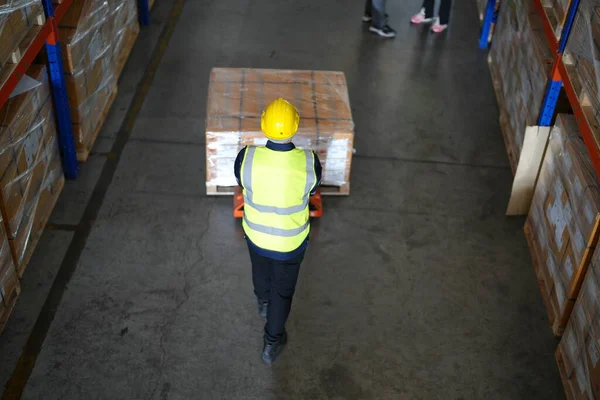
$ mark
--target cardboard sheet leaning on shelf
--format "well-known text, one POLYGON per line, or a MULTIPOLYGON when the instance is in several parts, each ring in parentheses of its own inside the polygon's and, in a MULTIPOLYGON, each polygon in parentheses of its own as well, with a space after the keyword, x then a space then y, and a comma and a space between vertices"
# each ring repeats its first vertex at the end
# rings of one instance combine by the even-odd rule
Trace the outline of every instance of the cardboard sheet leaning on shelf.
POLYGON ((6 225, 8 236, 11 242, 11 249, 20 275, 26 264, 25 257, 35 246, 64 182, 48 80, 45 67, 32 65, 27 74, 39 83, 29 90, 10 98, 8 102, 0 111, 0 209, 6 225))
POLYGON ((322 185, 336 188, 331 193, 323 190, 323 194, 349 194, 349 187, 354 135, 354 127, 344 73, 337 72, 274 70, 240 69, 228 69, 214 68, 211 73, 206 120, 207 173, 206 182, 208 194, 232 194, 236 181, 233 171, 233 164, 238 151, 246 145, 264 145, 267 140, 260 130, 260 118, 262 111, 270 101, 282 97, 295 104, 301 116, 299 130, 293 141, 298 148, 311 149, 317 153, 323 166, 322 185))

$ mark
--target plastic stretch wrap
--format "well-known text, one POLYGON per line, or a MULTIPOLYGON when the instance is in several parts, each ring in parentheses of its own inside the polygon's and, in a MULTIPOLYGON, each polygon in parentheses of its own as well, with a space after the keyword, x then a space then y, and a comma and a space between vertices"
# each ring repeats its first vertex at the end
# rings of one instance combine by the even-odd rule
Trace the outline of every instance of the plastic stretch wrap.
POLYGON ((246 145, 264 145, 267 140, 260 128, 260 119, 263 109, 279 96, 293 103, 300 113, 300 127, 293 141, 297 148, 311 149, 317 153, 323 166, 322 185, 343 186, 349 182, 353 148, 354 128, 345 77, 339 72, 236 69, 217 69, 211 72, 208 100, 206 128, 207 156, 207 187, 225 186, 236 186, 233 165, 238 152, 246 145))
POLYGON ((20 288, 17 271, 12 258, 9 241, 2 226, 3 224, 2 218, 0 216, 0 334, 8 319, 11 311, 19 294, 20 288))
POLYGON ((600 125, 600 95, 599 91, 600 69, 600 0, 581 0, 565 50, 563 60, 580 102, 585 109, 588 117, 592 119, 591 124, 600 125))
POLYGON ((574 275, 582 259, 589 238, 592 232, 596 216, 600 209, 600 187, 584 143, 579 134, 576 122, 573 116, 560 114, 557 118, 555 127, 551 131, 548 148, 543 162, 531 207, 530 220, 537 240, 540 245, 540 264, 538 268, 546 285, 546 295, 552 307, 555 319, 561 315, 566 305, 566 298, 574 275))
POLYGON ((9 62, 15 63, 19 61, 21 53, 20 44, 27 36, 31 29, 35 25, 41 25, 45 20, 43 8, 41 0, 0 0, 0 71, 9 62))
POLYGON ((543 0, 541 1, 551 26, 552 26, 555 34, 556 40, 560 38, 563 22, 566 17, 566 12, 569 6, 569 0, 543 0))
POLYGON ((66 80, 77 150, 86 150, 90 148, 98 130, 103 122, 114 95, 118 77, 128 53, 124 48, 124 44, 130 36, 126 30, 135 19, 137 23, 137 12, 135 0, 75 0, 61 21, 60 32, 65 68, 67 72, 66 80))
POLYGON ((498 98, 501 125, 512 163, 517 163, 523 143, 526 127, 537 125, 537 119, 540 111, 553 57, 544 35, 543 26, 539 16, 534 12, 532 1, 510 0, 502 0, 497 26, 495 27, 493 43, 490 51, 491 67, 495 80, 500 92, 498 98))
POLYGON ((573 396, 569 398, 584 399, 596 399, 600 397, 600 286, 600 251, 596 250, 589 269, 586 275, 579 295, 559 346, 559 350, 562 354, 564 369, 565 390, 573 396))
POLYGON ((54 206, 54 202, 60 190, 64 178, 61 164, 48 79, 45 66, 32 66, 26 74, 38 82, 31 89, 11 98, 0 111, 0 206, 16 264, 21 269, 25 255, 32 251, 54 206))

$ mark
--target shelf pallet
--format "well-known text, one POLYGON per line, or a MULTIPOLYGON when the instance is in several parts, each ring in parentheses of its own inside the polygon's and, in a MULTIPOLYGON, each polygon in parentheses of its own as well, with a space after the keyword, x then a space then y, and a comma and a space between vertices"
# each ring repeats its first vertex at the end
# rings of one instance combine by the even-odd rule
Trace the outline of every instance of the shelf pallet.
MULTIPOLYGON (((63 62, 57 26, 74 0, 62 0, 57 4, 53 4, 52 0, 42 0, 43 5, 47 20, 37 30, 35 36, 31 38, 19 61, 15 64, 4 82, 0 82, 0 108, 4 105, 19 82, 44 46, 46 51, 48 60, 48 68, 55 107, 60 148, 66 179, 75 179, 79 171, 79 167, 72 129, 70 110, 65 82, 63 62)), ((144 25, 149 25, 149 0, 139 0, 139 8, 140 22, 144 25)))
POLYGON ((64 0, 55 6, 51 0, 42 0, 43 5, 46 16, 46 21, 38 30, 23 53, 18 63, 13 66, 9 76, 0 87, 0 108, 4 105, 29 67, 41 50, 45 46, 48 57, 50 79, 56 111, 58 134, 65 174, 67 178, 72 179, 76 178, 78 173, 78 167, 71 125, 71 120, 63 71, 61 52, 58 35, 58 23, 74 0, 64 0))

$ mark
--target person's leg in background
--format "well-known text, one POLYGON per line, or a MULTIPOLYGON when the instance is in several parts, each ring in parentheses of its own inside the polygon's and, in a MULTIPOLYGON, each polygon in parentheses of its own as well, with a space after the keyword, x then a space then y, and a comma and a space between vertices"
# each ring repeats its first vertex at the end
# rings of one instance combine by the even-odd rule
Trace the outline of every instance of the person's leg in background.
POLYGON ((365 15, 362 20, 368 21, 371 17, 371 25, 369 29, 370 31, 387 38, 395 37, 396 33, 388 24, 386 9, 386 0, 367 0, 367 4, 365 10, 365 15))
POLYGON ((271 293, 271 260, 256 253, 249 244, 249 250, 252 267, 252 275, 254 290, 254 292, 257 298, 259 314, 262 318, 267 318, 267 311, 271 293))
POLYGON ((411 17, 411 22, 414 24, 418 24, 431 22, 433 20, 435 0, 423 0, 422 8, 418 13, 411 17))
POLYGON ((372 20, 372 0, 366 0, 365 7, 365 9, 363 17, 363 21, 366 22, 371 22, 372 20))
POLYGON ((275 360, 287 342, 287 334, 285 328, 285 324, 289 316, 301 264, 304 257, 304 252, 302 254, 288 261, 282 261, 272 260, 271 290, 264 336, 265 345, 262 357, 264 361, 270 364, 275 360))
POLYGON ((447 29, 450 13, 451 4, 451 0, 441 0, 438 15, 432 27, 432 31, 436 33, 440 33, 447 29))
POLYGON ((447 25, 449 22, 451 8, 452 0, 441 0, 440 6, 439 9, 439 21, 441 25, 447 25))

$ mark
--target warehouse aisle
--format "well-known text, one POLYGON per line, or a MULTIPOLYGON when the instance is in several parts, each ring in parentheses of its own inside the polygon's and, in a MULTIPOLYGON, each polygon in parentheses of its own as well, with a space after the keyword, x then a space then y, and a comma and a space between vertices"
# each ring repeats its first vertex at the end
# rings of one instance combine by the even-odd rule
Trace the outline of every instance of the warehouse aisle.
MULTIPOLYGON (((503 217, 512 180, 499 128, 496 103, 484 53, 477 50, 478 20, 475 1, 456 2, 449 32, 439 37, 408 24, 409 15, 419 8, 419 1, 390 2, 391 23, 399 35, 391 42, 369 35, 361 24, 362 2, 267 0, 187 0, 91 232, 25 388, 24 399, 558 399, 564 396, 553 353, 556 345, 549 328, 522 231, 523 220, 503 217), (356 125, 356 155, 353 164, 350 198, 326 198, 324 219, 316 222, 289 324, 290 343, 278 363, 271 368, 260 363, 262 322, 255 312, 248 255, 238 223, 231 218, 231 198, 205 197, 204 123, 209 72, 213 66, 336 70, 345 71, 356 125)), ((0 351, 12 360, 0 369, 2 379, 9 377, 74 233, 67 227, 78 223, 93 191, 156 43, 175 0, 159 0, 153 13, 154 25, 142 34, 121 83, 120 95, 89 163, 83 166, 82 179, 69 184, 27 274, 25 292, 15 312, 15 321, 0 339, 0 351)))

